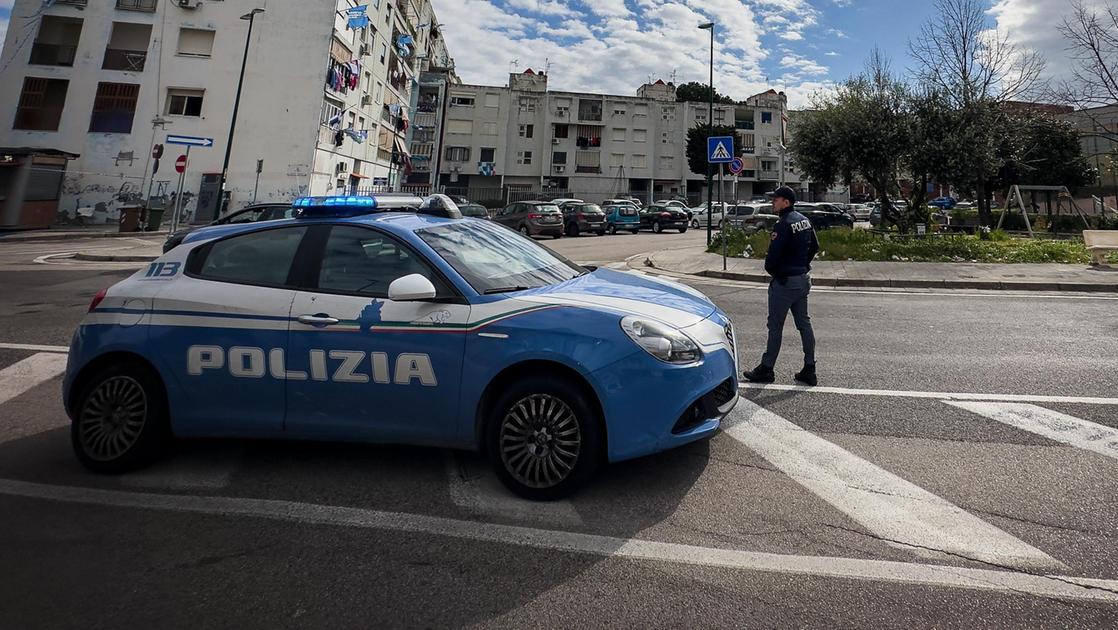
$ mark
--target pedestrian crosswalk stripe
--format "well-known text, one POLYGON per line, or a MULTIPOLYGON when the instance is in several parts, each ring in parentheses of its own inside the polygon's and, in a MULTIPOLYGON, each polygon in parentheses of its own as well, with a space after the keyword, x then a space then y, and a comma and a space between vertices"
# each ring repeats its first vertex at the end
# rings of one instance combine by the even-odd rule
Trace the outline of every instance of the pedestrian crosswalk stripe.
POLYGON ((839 387, 750 383, 741 381, 739 387, 745 389, 776 391, 791 391, 816 394, 831 394, 857 396, 884 397, 919 398, 942 400, 961 400, 1007 402, 1092 404, 1097 405, 1118 405, 1118 397, 1103 397, 1015 394, 944 392, 847 388, 839 387))
POLYGON ((742 400, 727 419, 725 433, 754 450, 777 468, 884 541, 895 546, 912 549, 919 555, 931 557, 959 556, 997 565, 1029 569, 1067 567, 1050 556, 942 498, 879 467, 747 400, 742 400))
POLYGON ((944 401, 949 405, 966 410, 984 417, 1045 437, 1054 441, 1097 453, 1118 460, 1118 429, 1102 425, 1031 404, 964 401, 944 401))
POLYGON ((35 354, 0 370, 0 405, 20 395, 34 387, 61 374, 65 369, 68 356, 61 354, 44 352, 35 354))
POLYGON ((40 352, 47 352, 68 353, 69 349, 65 346, 42 345, 10 343, 0 343, 0 349, 21 350, 40 352))

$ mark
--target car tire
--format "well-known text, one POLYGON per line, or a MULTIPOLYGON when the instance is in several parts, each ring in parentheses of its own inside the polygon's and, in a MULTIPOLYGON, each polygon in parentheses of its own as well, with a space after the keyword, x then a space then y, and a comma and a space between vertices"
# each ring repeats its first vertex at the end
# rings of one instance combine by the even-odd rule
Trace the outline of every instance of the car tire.
POLYGON ((611 235, 616 235, 617 233, 617 229, 616 225, 611 223, 608 228, 608 233, 611 235))
POLYGON ((693 219, 691 222, 691 227, 694 229, 699 229, 700 225, 697 219, 693 219))
POLYGON ((77 458, 87 469, 99 473, 114 474, 136 469, 152 462, 165 451, 172 437, 167 399, 162 382, 151 369, 137 363, 121 362, 102 369, 82 384, 72 409, 71 442, 77 458))
POLYGON ((519 232, 524 236, 528 238, 532 238, 531 237, 528 227, 526 225, 523 225, 519 228, 519 232))
POLYGON ((603 437, 598 413, 588 401, 585 392, 567 379, 541 374, 520 379, 504 390, 492 406, 485 434, 485 447, 498 478, 514 493, 526 499, 544 501, 559 499, 569 495, 589 480, 602 463, 603 437))
POLYGON ((555 234, 551 235, 551 236, 553 240, 557 240, 563 237, 563 234, 561 233, 559 234, 555 234))
POLYGON ((605 229, 600 229, 596 231, 596 234, 599 236, 604 236, 606 232, 605 233, 605 229))
POLYGON ((659 221, 655 221, 653 224, 652 229, 653 227, 653 232, 658 234, 662 233, 663 229, 659 221))
POLYGON ((688 229, 685 225, 684 227, 679 228, 678 230, 680 234, 686 233, 688 229))
POLYGON ((639 229, 633 229, 629 231, 634 235, 640 234, 639 233, 639 229))

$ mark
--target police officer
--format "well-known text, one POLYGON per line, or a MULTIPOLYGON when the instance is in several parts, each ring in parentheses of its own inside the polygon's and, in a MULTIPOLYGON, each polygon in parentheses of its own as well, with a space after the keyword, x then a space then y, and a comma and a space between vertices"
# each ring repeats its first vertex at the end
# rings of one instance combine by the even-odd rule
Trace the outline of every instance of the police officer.
POLYGON ((789 310, 800 333, 804 352, 804 368, 794 376, 795 380, 813 386, 817 383, 815 364, 815 339, 808 312, 808 296, 811 286, 809 274, 811 261, 819 250, 817 238, 809 219, 794 210, 795 194, 791 188, 782 186, 773 193, 773 208, 780 218, 774 227, 765 263, 766 272, 772 276, 768 291, 768 337, 767 348, 758 367, 743 374, 750 382, 769 383, 775 381, 774 368, 781 346, 785 321, 789 310))

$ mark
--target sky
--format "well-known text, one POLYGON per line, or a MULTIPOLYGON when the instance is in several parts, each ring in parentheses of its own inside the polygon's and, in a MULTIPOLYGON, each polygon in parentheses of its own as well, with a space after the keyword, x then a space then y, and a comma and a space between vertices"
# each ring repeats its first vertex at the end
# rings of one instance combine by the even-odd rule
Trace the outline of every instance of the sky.
MULTIPOLYGON (((709 77, 710 33, 696 28, 701 22, 717 21, 715 48, 715 86, 718 91, 739 100, 772 87, 787 92, 791 108, 805 107, 811 95, 860 71, 874 46, 882 50, 901 74, 910 68, 909 41, 919 37, 922 25, 933 22, 935 10, 931 0, 432 0, 461 78, 468 83, 505 85, 510 70, 541 69, 550 64, 550 89, 631 94, 648 79, 706 82, 709 77)), ((1071 0, 986 0, 989 27, 1006 32, 1015 44, 1042 52, 1049 60, 1046 77, 1066 77, 1070 64, 1057 26, 1070 11, 1071 0)), ((1088 5, 1101 6, 1108 0, 1085 0, 1088 5)))
POLYGON ((0 50, 3 47, 10 19, 11 11, 14 0, 0 0, 0 50))

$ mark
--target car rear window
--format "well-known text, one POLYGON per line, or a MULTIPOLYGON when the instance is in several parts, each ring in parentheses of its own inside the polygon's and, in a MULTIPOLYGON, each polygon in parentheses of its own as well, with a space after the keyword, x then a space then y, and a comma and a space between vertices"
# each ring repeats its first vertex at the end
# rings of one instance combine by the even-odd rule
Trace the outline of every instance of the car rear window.
POLYGON ((618 212, 620 216, 636 216, 639 214, 637 209, 630 206, 621 206, 618 212))
POLYGON ((533 207, 532 209, 539 212, 552 212, 556 213, 560 212, 558 205, 546 204, 541 204, 533 207))

